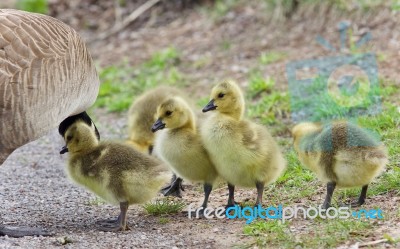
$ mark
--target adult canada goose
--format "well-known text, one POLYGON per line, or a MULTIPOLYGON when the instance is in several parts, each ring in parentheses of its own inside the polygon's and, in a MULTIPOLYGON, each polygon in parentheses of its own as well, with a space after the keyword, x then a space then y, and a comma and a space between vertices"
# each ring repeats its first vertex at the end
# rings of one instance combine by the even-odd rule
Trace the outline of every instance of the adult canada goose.
MULTIPOLYGON (((156 115, 157 107, 169 97, 178 96, 185 98, 185 94, 177 88, 169 86, 160 86, 141 94, 132 104, 128 113, 128 130, 129 136, 127 143, 132 145, 141 152, 152 154, 154 144, 155 134, 151 131, 151 127, 156 120, 155 115, 156 115)), ((183 190, 182 179, 174 175, 171 181, 171 184, 162 189, 163 194, 167 196, 170 195, 181 197, 181 190, 183 190)))
POLYGON ((256 205, 262 205, 262 199, 264 186, 276 180, 283 172, 285 168, 285 161, 278 146, 265 127, 252 122, 243 118, 245 106, 243 94, 238 85, 232 81, 225 81, 218 84, 212 89, 210 102, 203 108, 203 112, 214 111, 205 119, 201 129, 201 135, 205 146, 220 176, 228 181, 229 196, 228 201, 228 207, 234 205, 234 185, 245 187, 256 187, 258 192, 257 196, 256 205))
POLYGON ((126 215, 129 205, 146 202, 158 194, 161 187, 169 181, 171 174, 167 167, 157 160, 136 150, 132 147, 123 143, 109 142, 99 142, 93 129, 82 121, 77 121, 67 129, 64 136, 70 156, 68 162, 67 173, 72 180, 88 189, 111 204, 116 204, 120 205, 120 215, 114 222, 104 223, 101 229, 105 231, 117 231, 129 229, 126 223, 126 215))
POLYGON ((365 201, 368 185, 371 181, 383 171, 388 161, 387 153, 384 145, 380 142, 364 129, 352 123, 343 121, 338 121, 327 125, 323 125, 315 123, 301 123, 297 125, 291 130, 294 138, 294 147, 298 155, 300 160, 306 167, 315 172, 318 178, 327 184, 327 194, 323 206, 326 209, 330 207, 332 197, 335 187, 354 187, 361 186, 362 190, 358 201, 350 204, 353 207, 362 205, 365 201))
POLYGON ((156 137, 154 149, 156 154, 162 159, 167 162, 170 167, 181 177, 187 180, 195 182, 202 182, 204 186, 205 197, 202 206, 204 210, 207 206, 209 196, 214 182, 217 177, 217 173, 214 166, 208 156, 196 127, 195 116, 193 112, 186 102, 186 101, 179 97, 174 97, 168 99, 159 105, 156 116, 157 120, 152 127, 152 131, 160 133, 156 137))
MULTIPOLYGON (((67 117, 75 115, 79 120, 83 115, 90 120, 85 111, 95 100, 98 93, 99 81, 95 66, 83 41, 73 29, 60 21, 51 17, 44 15, 15 10, 0 9, 0 84, 0 121, 0 166, 9 155, 17 148, 44 135, 50 130, 56 127, 67 117)), ((29 228, 19 229, 0 225, 0 234, 16 237, 31 235, 49 235, 44 230, 29 228)))

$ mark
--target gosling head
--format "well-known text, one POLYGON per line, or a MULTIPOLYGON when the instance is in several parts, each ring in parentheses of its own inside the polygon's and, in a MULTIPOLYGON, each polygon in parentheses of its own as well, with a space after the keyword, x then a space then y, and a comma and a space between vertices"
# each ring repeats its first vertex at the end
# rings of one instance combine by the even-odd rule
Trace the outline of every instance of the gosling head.
MULTIPOLYGON (((100 140, 100 135, 98 130, 94 123, 86 112, 83 112, 69 117, 62 121, 59 126, 58 131, 59 129, 59 133, 64 139, 65 137, 66 131, 67 131, 69 127, 71 127, 74 123, 78 121, 82 121, 86 123, 87 125, 91 126, 95 133, 98 140, 100 140)), ((60 154, 62 154, 68 152, 68 150, 67 146, 65 146, 61 149, 60 154)))
POLYGON ((214 86, 211 92, 210 99, 209 103, 204 107, 202 111, 205 112, 216 110, 222 113, 229 115, 238 119, 242 118, 244 112, 244 108, 245 104, 243 95, 241 90, 235 82, 231 81, 224 81, 214 86))
POLYGON ((64 138, 66 145, 66 152, 74 153, 78 152, 82 152, 97 146, 99 142, 94 129, 83 121, 77 121, 68 128, 65 133, 64 138))
POLYGON ((156 114, 156 121, 151 128, 152 132, 155 132, 162 129, 166 128, 171 129, 175 129, 185 127, 189 127, 193 128, 194 122, 193 124, 194 118, 193 114, 188 104, 184 100, 179 97, 174 97, 168 99, 158 106, 156 114))

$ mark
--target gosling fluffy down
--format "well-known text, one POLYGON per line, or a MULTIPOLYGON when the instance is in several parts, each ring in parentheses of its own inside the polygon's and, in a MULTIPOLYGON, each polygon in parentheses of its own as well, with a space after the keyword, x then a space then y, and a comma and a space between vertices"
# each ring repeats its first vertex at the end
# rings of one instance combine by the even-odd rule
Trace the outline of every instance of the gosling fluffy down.
POLYGON ((203 112, 213 111, 205 120, 201 128, 201 135, 206 149, 220 176, 228 181, 228 185, 230 193, 228 201, 228 206, 234 205, 233 195, 234 189, 234 185, 245 187, 252 187, 256 186, 258 192, 256 205, 261 204, 264 185, 274 182, 284 171, 286 164, 279 147, 265 127, 245 119, 243 117, 245 106, 244 98, 241 90, 235 82, 231 81, 225 81, 218 84, 212 89, 210 102, 204 107, 203 112))
MULTIPOLYGON (((155 114, 156 116, 157 107, 163 102, 170 97, 176 96, 180 96, 184 98, 185 94, 177 88, 169 86, 160 86, 141 94, 132 104, 128 112, 128 131, 129 137, 126 143, 134 147, 141 152, 152 154, 154 144, 155 134, 151 131, 151 127, 156 120, 155 114)), ((171 184, 163 188, 162 191, 165 196, 170 195, 180 197, 182 197, 181 190, 183 190, 182 179, 178 178, 174 175, 171 181, 171 184)))
POLYGON ((155 134, 151 131, 151 127, 156 120, 155 116, 158 106, 168 98, 175 96, 185 96, 179 89, 173 87, 165 86, 161 86, 146 92, 137 98, 132 104, 128 112, 128 131, 129 137, 127 143, 131 144, 137 149, 142 152, 151 154, 152 149, 154 142, 155 134))
POLYGON ((170 165, 173 171, 179 176, 186 180, 194 182, 201 182, 204 184, 205 198, 202 207, 207 207, 208 198, 214 182, 217 177, 217 172, 208 155, 203 145, 200 135, 197 131, 195 117, 193 112, 185 100, 179 97, 175 97, 165 100, 157 109, 157 119, 152 128, 153 132, 157 132, 154 149, 155 154, 161 158, 170 165))
POLYGON ((67 174, 73 181, 89 190, 111 204, 119 204, 121 209, 121 213, 118 219, 113 223, 103 224, 102 230, 111 231, 125 230, 128 228, 126 224, 126 213, 129 205, 147 202, 156 195, 163 185, 169 181, 171 174, 167 167, 155 159, 149 156, 139 152, 130 146, 121 143, 111 142, 99 142, 96 136, 94 129, 82 121, 77 121, 69 127, 64 136, 70 156, 68 161, 67 174))
POLYGON ((328 208, 331 202, 331 198, 335 187, 363 187, 361 194, 357 202, 350 204, 352 206, 357 206, 362 205, 365 201, 368 184, 383 171, 388 161, 386 149, 383 145, 366 130, 354 124, 344 121, 338 121, 325 125, 314 123, 301 123, 295 126, 292 130, 294 141, 294 147, 302 164, 314 172, 321 181, 327 183, 327 195, 323 207, 328 208))

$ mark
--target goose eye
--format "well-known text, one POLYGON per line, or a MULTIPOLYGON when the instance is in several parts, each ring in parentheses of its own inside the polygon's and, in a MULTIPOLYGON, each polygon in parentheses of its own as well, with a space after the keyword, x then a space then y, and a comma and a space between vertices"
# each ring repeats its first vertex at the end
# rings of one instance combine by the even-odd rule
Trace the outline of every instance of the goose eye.
POLYGON ((167 116, 171 116, 172 112, 170 111, 166 111, 165 114, 167 116))
POLYGON ((72 135, 68 135, 66 139, 67 143, 68 142, 73 138, 72 135))
POLYGON ((219 93, 218 96, 218 98, 222 98, 226 95, 223 93, 219 93))

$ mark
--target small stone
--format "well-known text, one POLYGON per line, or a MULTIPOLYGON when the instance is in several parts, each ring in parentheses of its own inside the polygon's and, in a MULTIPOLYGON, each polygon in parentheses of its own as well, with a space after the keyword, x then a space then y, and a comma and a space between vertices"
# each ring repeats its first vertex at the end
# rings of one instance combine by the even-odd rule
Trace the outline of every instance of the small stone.
POLYGON ((56 239, 59 244, 64 245, 71 243, 72 243, 72 240, 65 236, 63 237, 59 237, 56 239))

